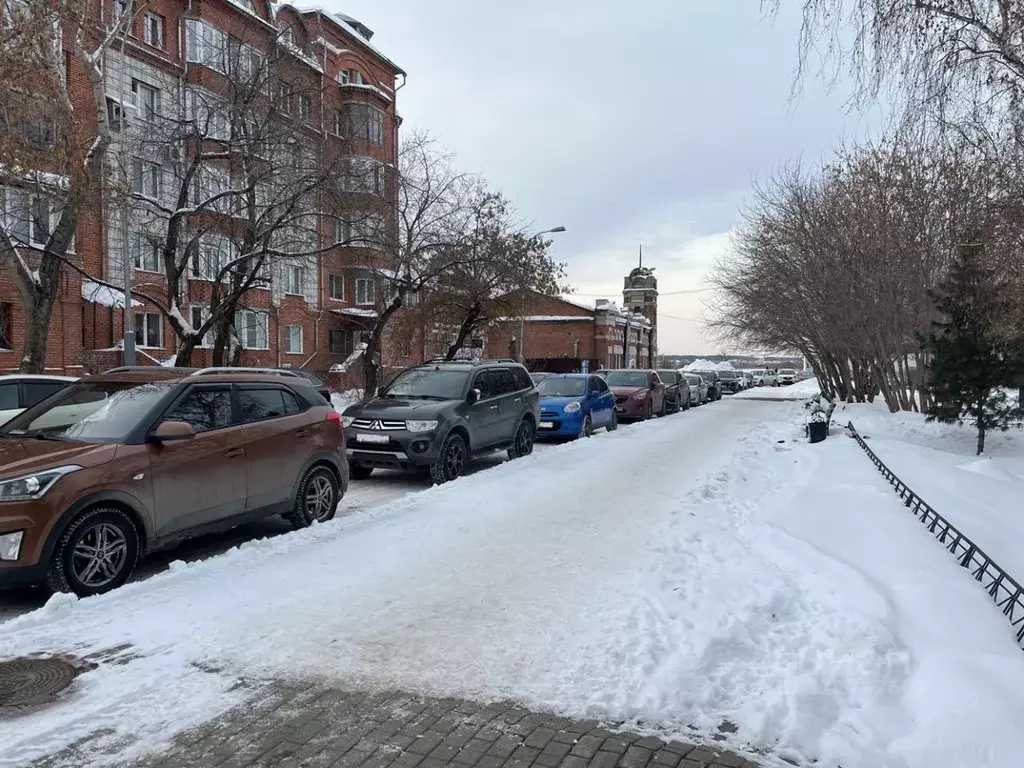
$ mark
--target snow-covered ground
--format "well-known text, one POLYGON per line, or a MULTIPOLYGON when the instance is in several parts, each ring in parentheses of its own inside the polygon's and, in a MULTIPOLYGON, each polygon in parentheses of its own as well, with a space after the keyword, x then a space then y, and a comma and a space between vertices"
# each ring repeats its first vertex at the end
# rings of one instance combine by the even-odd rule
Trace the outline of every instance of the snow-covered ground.
POLYGON ((800 400, 805 401, 814 395, 820 393, 820 386, 815 378, 809 378, 790 385, 780 386, 772 386, 752 387, 735 394, 732 398, 740 398, 778 400, 800 400))
POLYGON ((100 728, 109 733, 91 754, 96 763, 129 758, 244 700, 237 678, 282 677, 485 699, 514 699, 533 707, 615 721, 633 720, 664 733, 686 733, 688 724, 710 734, 726 719, 737 726, 733 746, 753 745, 798 762, 845 768, 1019 766, 1024 749, 1024 659, 1005 620, 979 587, 909 515, 855 442, 836 431, 826 442, 810 446, 803 438, 801 404, 731 400, 560 447, 295 534, 253 543, 208 561, 181 567, 93 600, 55 597, 44 609, 0 626, 3 656, 37 652, 88 653, 129 643, 121 664, 104 664, 79 678, 68 701, 0 726, 0 766, 24 764, 100 728))
POLYGON ((985 455, 976 456, 976 431, 970 427, 926 422, 923 415, 912 413, 889 414, 882 402, 871 404, 853 404, 836 411, 833 418, 844 424, 851 420, 883 462, 942 515, 949 519, 1019 582, 1024 582, 1024 433, 1020 428, 987 434, 985 455))

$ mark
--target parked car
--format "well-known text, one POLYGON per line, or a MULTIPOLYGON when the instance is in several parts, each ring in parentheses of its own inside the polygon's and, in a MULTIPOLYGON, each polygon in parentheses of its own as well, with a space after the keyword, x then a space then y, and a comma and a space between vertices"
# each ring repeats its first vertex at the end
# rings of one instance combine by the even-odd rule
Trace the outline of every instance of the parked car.
POLYGON ((596 373, 594 374, 602 378, 606 378, 611 369, 601 369, 594 372, 596 373))
POLYGON ((782 368, 778 370, 777 379, 779 385, 789 385, 795 382, 797 373, 795 369, 787 368, 782 368))
POLYGON ((694 406, 702 405, 707 399, 707 385, 705 381, 701 376, 691 373, 685 373, 684 376, 688 384, 691 405, 694 406))
POLYGON ((536 385, 540 398, 540 416, 538 437, 589 437, 595 429, 604 427, 609 431, 616 430, 618 423, 618 415, 615 406, 615 398, 605 382, 597 375, 579 374, 551 374, 536 385))
POLYGON ((721 389, 722 393, 737 394, 742 388, 740 377, 735 371, 724 370, 718 372, 718 376, 721 383, 721 389))
POLYGON ((473 456, 507 449, 510 459, 531 454, 540 418, 539 395, 527 370, 520 364, 510 361, 479 360, 475 361, 433 361, 405 369, 371 400, 353 404, 344 410, 343 420, 346 431, 346 451, 352 476, 357 479, 367 479, 375 468, 426 469, 436 484, 460 477, 473 456))
POLYGON ((777 379, 775 373, 771 371, 762 369, 758 369, 751 372, 752 381, 754 386, 777 386, 777 379))
POLYGON ((348 486, 341 420, 304 379, 232 373, 198 377, 153 366, 144 371, 104 374, 76 382, 12 419, 0 429, 0 585, 46 583, 52 589, 87 596, 112 590, 127 581, 139 559, 197 534, 223 530, 260 517, 281 515, 297 528, 331 519, 348 486))
POLYGON ((720 400, 722 396, 722 382, 717 371, 696 371, 695 373, 703 378, 707 385, 707 398, 706 402, 710 402, 720 400))
POLYGON ((3 424, 26 409, 35 405, 53 394, 58 392, 77 380, 73 377, 48 375, 22 374, 0 375, 0 424, 3 424))
POLYGON ((667 404, 665 396, 665 388, 656 371, 639 369, 610 370, 604 380, 616 398, 616 408, 619 419, 646 420, 657 414, 663 416, 666 412, 667 404))
POLYGON ((546 372, 531 372, 530 375, 531 379, 535 385, 545 378, 553 374, 546 372))
POLYGON ((690 406, 689 387, 681 371, 673 369, 660 369, 656 372, 665 386, 665 394, 667 402, 667 412, 676 413, 682 410, 687 410, 690 406))
POLYGON ((744 384, 744 389, 750 388, 754 386, 753 374, 749 371, 744 371, 742 372, 744 384))
POLYGON ((331 401, 330 392, 326 385, 316 373, 307 369, 299 368, 271 368, 249 367, 223 367, 212 367, 199 369, 195 371, 194 375, 214 375, 226 373, 251 373, 289 377, 298 377, 306 379, 328 403, 331 401))

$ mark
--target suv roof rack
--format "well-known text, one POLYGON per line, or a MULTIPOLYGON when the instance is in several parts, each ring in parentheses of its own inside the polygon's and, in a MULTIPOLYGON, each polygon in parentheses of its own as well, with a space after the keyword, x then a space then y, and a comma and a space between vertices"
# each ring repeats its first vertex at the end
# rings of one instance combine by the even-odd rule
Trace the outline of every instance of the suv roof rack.
POLYGON ((196 370, 191 374, 196 376, 209 374, 232 373, 244 373, 274 375, 280 376, 300 378, 306 378, 290 369, 280 369, 267 367, 253 366, 242 366, 238 367, 224 366, 213 366, 196 370))
POLYGON ((440 364, 460 364, 473 366, 490 363, 510 363, 519 364, 519 362, 510 358, 484 358, 473 360, 447 360, 441 357, 437 357, 425 360, 419 365, 440 364))
POLYGON ((138 365, 134 366, 120 366, 106 370, 103 374, 120 373, 162 371, 169 372, 192 373, 197 369, 186 367, 178 367, 153 365, 149 366, 145 365, 138 365))

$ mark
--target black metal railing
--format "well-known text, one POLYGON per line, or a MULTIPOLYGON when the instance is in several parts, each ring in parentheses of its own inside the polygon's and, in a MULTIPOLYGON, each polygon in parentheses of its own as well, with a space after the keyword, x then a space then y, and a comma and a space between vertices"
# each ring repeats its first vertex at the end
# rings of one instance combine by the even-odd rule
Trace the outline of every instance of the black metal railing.
POLYGON ((983 587, 1009 621, 1014 630, 1018 645, 1024 650, 1024 588, 953 524, 936 511, 892 472, 869 447, 850 421, 847 428, 882 474, 892 485, 902 501, 948 551, 952 553, 961 567, 968 569, 971 574, 983 587))

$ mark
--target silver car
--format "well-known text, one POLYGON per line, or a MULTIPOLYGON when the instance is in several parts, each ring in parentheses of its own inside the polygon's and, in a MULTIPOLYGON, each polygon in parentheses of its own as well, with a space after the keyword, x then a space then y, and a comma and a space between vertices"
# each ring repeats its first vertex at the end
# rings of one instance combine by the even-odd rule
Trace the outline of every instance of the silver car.
POLYGON ((695 406, 703 404, 707 398, 707 385, 702 377, 696 374, 688 373, 683 373, 684 377, 688 385, 690 396, 690 402, 691 406, 695 406))

